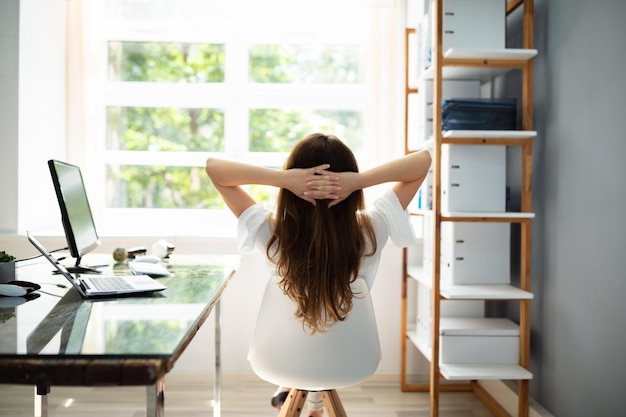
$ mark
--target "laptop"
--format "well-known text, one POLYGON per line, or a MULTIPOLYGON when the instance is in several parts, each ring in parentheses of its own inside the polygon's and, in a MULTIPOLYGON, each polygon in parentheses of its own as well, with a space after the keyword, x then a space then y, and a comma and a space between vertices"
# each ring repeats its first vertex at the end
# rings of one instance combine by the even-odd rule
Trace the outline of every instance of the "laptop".
POLYGON ((81 295, 84 298, 92 298, 108 296, 113 296, 155 292, 168 288, 147 275, 115 275, 103 276, 91 275, 81 276, 80 274, 72 275, 68 271, 28 230, 27 235, 28 239, 35 247, 55 268, 60 274, 64 276, 81 295))

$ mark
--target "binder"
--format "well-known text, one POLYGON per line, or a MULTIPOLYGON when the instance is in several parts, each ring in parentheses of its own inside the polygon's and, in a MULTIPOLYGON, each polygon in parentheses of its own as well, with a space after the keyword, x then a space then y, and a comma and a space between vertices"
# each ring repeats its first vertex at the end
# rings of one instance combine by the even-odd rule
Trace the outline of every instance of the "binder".
POLYGON ((444 131, 451 130, 515 130, 517 123, 517 106, 516 99, 456 99, 444 100, 442 103, 442 128, 444 131))

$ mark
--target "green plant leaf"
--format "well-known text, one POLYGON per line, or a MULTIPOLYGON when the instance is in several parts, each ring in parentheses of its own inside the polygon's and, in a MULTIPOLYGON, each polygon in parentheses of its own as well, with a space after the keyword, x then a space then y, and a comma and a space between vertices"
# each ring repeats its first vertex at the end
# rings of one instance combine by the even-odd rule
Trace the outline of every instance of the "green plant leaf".
POLYGON ((9 254, 4 251, 0 251, 0 262, 10 262, 16 259, 15 258, 15 257, 9 254))

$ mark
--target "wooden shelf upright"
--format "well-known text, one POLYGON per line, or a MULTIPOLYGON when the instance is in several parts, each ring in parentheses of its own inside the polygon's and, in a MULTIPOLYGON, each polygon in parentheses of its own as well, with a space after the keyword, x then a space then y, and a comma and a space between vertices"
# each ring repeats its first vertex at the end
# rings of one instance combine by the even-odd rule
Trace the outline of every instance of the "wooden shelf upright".
POLYGON ((409 38, 421 35, 413 28, 407 28, 405 35, 405 154, 427 147, 432 151, 432 208, 421 209, 413 215, 425 215, 424 222, 431 222, 432 261, 428 269, 410 266, 409 250, 404 248, 401 303, 401 387, 402 391, 430 392, 431 417, 438 417, 440 394, 449 391, 472 391, 497 416, 509 415, 502 406, 484 389, 478 381, 492 379, 517 381, 517 416, 529 417, 530 347, 531 274, 532 206, 532 146, 536 133, 533 129, 533 59, 537 52, 534 48, 534 0, 506 0, 506 16, 523 7, 523 44, 521 49, 475 50, 453 49, 443 50, 443 0, 432 0, 432 62, 430 67, 420 74, 421 79, 432 80, 432 138, 422 138, 418 147, 410 146, 409 115, 410 96, 422 94, 417 88, 410 85, 409 62, 411 55, 409 38), (485 146, 502 145, 521 148, 521 168, 520 207, 518 212, 444 212, 442 205, 442 148, 444 146, 464 145, 485 146), (446 363, 441 360, 441 303, 445 300, 511 300, 519 303, 519 362, 515 364, 480 364, 446 363), (508 223, 519 225, 519 283, 515 285, 451 285, 441 281, 441 250, 442 222, 508 223), (519 131, 442 131, 443 80, 477 80, 485 82, 508 71, 521 71, 521 102, 518 108, 521 113, 519 131), (416 286, 430 290, 430 302, 429 345, 417 336, 416 325, 409 322, 409 289, 416 286), (417 349, 426 359, 430 365, 428 382, 408 383, 407 360, 409 345, 417 349))

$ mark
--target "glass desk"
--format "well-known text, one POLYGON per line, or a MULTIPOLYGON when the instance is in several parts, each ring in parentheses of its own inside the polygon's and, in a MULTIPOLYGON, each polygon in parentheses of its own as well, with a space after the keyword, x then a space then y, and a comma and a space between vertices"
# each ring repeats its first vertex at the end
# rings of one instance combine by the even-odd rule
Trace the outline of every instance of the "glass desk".
MULTIPOLYGON (((52 386, 145 385, 147 389, 147 417, 164 416, 164 376, 169 372, 211 312, 215 310, 215 330, 214 417, 221 414, 220 334, 219 297, 238 266, 239 255, 184 256, 174 254, 167 264, 173 276, 157 279, 169 288, 161 292, 138 296, 84 300, 61 275, 52 274, 52 266, 41 258, 27 265, 18 264, 16 279, 39 283, 42 288, 28 301, 19 297, 0 297, 0 383, 34 385, 36 389, 35 414, 47 417, 47 396, 52 386)), ((126 264, 103 268, 103 274, 129 274, 126 264)), ((93 264, 94 257, 85 257, 87 263, 93 264)))

